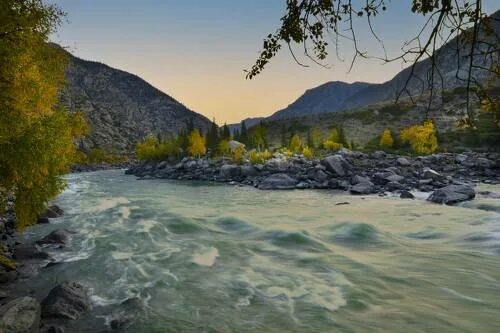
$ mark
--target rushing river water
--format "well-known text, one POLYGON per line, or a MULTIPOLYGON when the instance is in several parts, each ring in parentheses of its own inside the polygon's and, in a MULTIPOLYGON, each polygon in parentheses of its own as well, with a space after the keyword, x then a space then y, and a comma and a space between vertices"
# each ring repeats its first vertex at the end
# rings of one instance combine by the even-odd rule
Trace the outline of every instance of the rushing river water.
POLYGON ((111 317, 119 315, 133 318, 133 324, 121 332, 453 332, 500 332, 500 199, 480 199, 456 207, 439 206, 420 200, 404 200, 387 197, 354 197, 328 191, 260 191, 252 188, 215 184, 151 180, 138 180, 117 170, 68 175, 69 187, 56 201, 67 213, 52 224, 31 228, 24 237, 34 241, 57 227, 76 231, 70 248, 49 251, 61 264, 41 269, 38 275, 18 285, 19 290, 33 290, 42 299, 52 287, 65 280, 76 281, 90 288, 94 309, 69 328, 68 332, 95 332, 106 328, 111 317), (135 301, 120 304, 129 298, 135 301))

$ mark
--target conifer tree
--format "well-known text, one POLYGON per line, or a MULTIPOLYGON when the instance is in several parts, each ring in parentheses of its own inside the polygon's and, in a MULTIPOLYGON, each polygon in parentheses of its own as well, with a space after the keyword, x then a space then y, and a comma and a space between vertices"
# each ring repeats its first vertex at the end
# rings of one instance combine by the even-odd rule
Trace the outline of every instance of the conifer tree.
POLYGON ((239 141, 244 144, 247 145, 249 144, 249 141, 247 128, 244 120, 243 122, 242 120, 241 125, 240 135, 240 139, 239 141))

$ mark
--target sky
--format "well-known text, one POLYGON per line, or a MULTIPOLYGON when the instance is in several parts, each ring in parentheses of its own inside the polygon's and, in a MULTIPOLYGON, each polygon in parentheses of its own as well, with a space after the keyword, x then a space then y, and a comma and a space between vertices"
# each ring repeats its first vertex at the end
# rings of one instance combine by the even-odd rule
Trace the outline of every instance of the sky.
MULTIPOLYGON (((284 8, 285 0, 62 0, 47 1, 56 4, 67 13, 66 21, 51 39, 65 47, 73 54, 84 59, 102 62, 108 65, 137 75, 182 103, 192 110, 202 114, 211 119, 215 118, 218 124, 238 122, 246 117, 267 116, 287 106, 309 89, 330 81, 361 81, 379 83, 389 80, 406 65, 400 62, 385 64, 375 60, 358 60, 353 69, 348 71, 353 49, 347 41, 340 43, 340 61, 332 51, 327 61, 329 68, 325 68, 306 61, 310 66, 306 68, 297 65, 286 49, 269 64, 262 74, 251 80, 245 79, 244 69, 250 68, 255 61, 261 48, 263 38, 278 28, 284 8)), ((387 11, 373 20, 376 32, 383 40, 389 57, 399 55, 402 43, 415 35, 422 25, 423 18, 410 12, 410 0, 389 0, 387 11)), ((366 25, 359 20, 359 40, 362 49, 368 50, 373 55, 383 55, 382 47, 369 35, 366 25)), ((488 14, 499 8, 498 0, 484 0, 483 8, 488 14)))

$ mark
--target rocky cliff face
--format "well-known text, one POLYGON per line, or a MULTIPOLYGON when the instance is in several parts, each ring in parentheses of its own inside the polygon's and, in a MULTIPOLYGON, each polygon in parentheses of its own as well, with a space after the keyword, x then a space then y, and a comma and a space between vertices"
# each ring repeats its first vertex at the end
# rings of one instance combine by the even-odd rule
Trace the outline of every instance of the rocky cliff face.
POLYGON ((67 84, 61 95, 61 103, 71 111, 75 112, 79 111, 84 113, 90 126, 90 134, 82 141, 82 146, 86 148, 97 146, 110 151, 125 153, 132 151, 136 142, 149 134, 156 134, 164 136, 176 135, 180 130, 184 129, 187 123, 192 121, 195 127, 205 130, 209 126, 210 122, 207 118, 190 110, 173 98, 152 86, 137 76, 96 62, 88 61, 69 55, 70 59, 66 72, 67 84))

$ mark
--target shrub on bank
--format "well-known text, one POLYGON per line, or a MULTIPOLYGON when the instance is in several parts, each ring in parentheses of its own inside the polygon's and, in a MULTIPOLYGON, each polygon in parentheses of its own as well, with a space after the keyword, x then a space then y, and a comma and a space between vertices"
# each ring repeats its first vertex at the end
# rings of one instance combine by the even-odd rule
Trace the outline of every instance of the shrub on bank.
POLYGON ((323 142, 323 148, 328 151, 337 151, 344 147, 343 146, 343 145, 339 143, 333 141, 329 139, 328 139, 323 142))
POLYGON ((272 157, 272 153, 267 150, 265 150, 261 152, 255 150, 251 150, 248 155, 249 160, 251 164, 264 164, 265 162, 266 161, 272 157))

